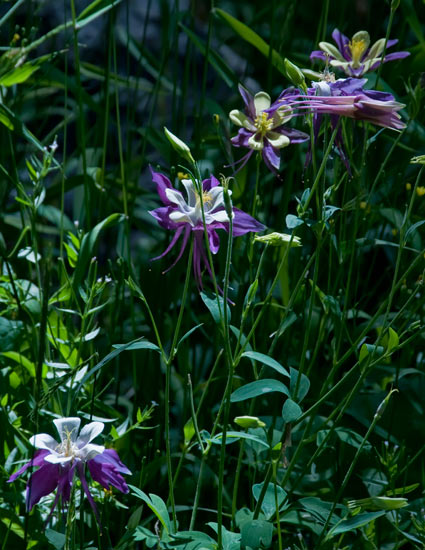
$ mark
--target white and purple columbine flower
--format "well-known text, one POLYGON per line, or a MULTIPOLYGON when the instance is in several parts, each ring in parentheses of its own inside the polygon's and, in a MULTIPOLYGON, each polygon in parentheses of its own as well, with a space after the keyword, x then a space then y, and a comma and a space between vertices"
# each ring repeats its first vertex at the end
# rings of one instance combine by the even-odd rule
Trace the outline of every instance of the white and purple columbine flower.
POLYGON ((48 434, 43 433, 32 436, 29 441, 37 449, 32 460, 27 463, 9 478, 8 482, 13 482, 29 468, 39 467, 32 475, 27 483, 26 494, 26 504, 29 511, 44 496, 52 492, 57 488, 57 492, 52 509, 52 512, 61 496, 63 502, 69 502, 75 471, 79 477, 84 491, 98 520, 98 514, 85 477, 85 464, 93 479, 107 489, 113 486, 125 494, 130 490, 121 474, 131 474, 130 470, 121 462, 117 453, 112 449, 107 449, 103 446, 91 443, 104 429, 104 424, 100 422, 90 422, 79 431, 81 420, 75 416, 53 420, 60 437, 60 444, 48 434))
MULTIPOLYGON (((185 188, 187 198, 179 191, 174 188, 168 178, 162 174, 151 170, 153 179, 156 184, 158 193, 164 206, 149 212, 156 219, 163 228, 176 231, 169 245, 161 255, 152 260, 156 260, 168 254, 182 236, 182 242, 180 250, 174 262, 164 273, 170 270, 179 260, 183 254, 191 234, 194 238, 193 259, 194 274, 198 287, 202 289, 201 265, 203 264, 210 276, 213 276, 204 245, 204 229, 202 211, 203 206, 206 228, 210 250, 214 255, 218 252, 220 244, 219 236, 217 230, 222 229, 229 232, 229 218, 225 208, 223 188, 214 176, 202 181, 202 206, 200 196, 192 180, 183 178, 182 183, 185 188)), ((252 217, 239 209, 232 207, 233 237, 244 235, 249 232, 258 232, 264 230, 264 226, 252 217)))
MULTIPOLYGON (((308 90, 305 102, 309 101, 309 111, 313 113, 313 128, 315 137, 317 139, 324 114, 330 114, 330 123, 332 130, 336 128, 340 117, 347 117, 371 123, 380 126, 396 130, 401 130, 406 126, 397 112, 405 106, 396 101, 392 94, 373 90, 366 90, 362 87, 366 84, 367 79, 350 78, 335 80, 328 74, 327 81, 316 82, 308 90)), ((335 145, 349 173, 350 169, 344 146, 341 128, 339 126, 335 140, 335 145)), ((311 156, 310 150, 306 160, 308 164, 311 156)))
MULTIPOLYGON (((310 59, 319 59, 325 61, 330 60, 330 66, 343 70, 347 76, 360 77, 366 73, 375 69, 381 64, 385 43, 384 38, 378 40, 370 48, 370 37, 367 31, 360 31, 353 35, 351 40, 337 29, 331 34, 337 46, 324 41, 319 43, 320 50, 313 51, 310 55, 310 59)), ((383 62, 404 58, 410 55, 410 52, 403 51, 388 54, 384 57, 383 62)), ((394 46, 399 41, 396 39, 387 40, 386 49, 394 46)))
POLYGON ((269 169, 274 172, 279 171, 280 161, 280 150, 290 144, 303 142, 309 139, 308 135, 303 132, 284 126, 295 115, 292 107, 293 101, 298 99, 300 91, 292 89, 285 90, 273 104, 269 95, 265 92, 259 92, 253 96, 240 84, 239 91, 245 104, 245 113, 238 110, 232 110, 229 114, 230 120, 240 128, 237 135, 230 140, 235 147, 244 147, 250 149, 249 153, 238 161, 244 165, 255 151, 261 152, 264 161, 269 169))

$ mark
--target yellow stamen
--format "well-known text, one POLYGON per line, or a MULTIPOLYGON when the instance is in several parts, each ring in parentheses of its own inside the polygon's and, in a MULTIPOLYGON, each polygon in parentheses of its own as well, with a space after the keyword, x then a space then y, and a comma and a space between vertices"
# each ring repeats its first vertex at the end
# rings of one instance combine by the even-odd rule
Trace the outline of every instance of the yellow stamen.
MULTIPOLYGON (((202 202, 204 206, 205 208, 205 206, 213 201, 213 198, 210 192, 204 191, 203 190, 202 197, 202 202)), ((198 205, 200 202, 200 198, 198 192, 196 195, 196 201, 198 205)))
POLYGON ((261 112, 256 118, 254 122, 255 125, 258 130, 261 134, 263 136, 272 128, 273 124, 273 120, 269 119, 269 115, 265 112, 261 112))
POLYGON ((352 64, 354 68, 358 68, 360 66, 361 60, 368 47, 370 43, 370 39, 369 34, 365 31, 358 31, 352 38, 348 45, 351 53, 352 59, 352 64))

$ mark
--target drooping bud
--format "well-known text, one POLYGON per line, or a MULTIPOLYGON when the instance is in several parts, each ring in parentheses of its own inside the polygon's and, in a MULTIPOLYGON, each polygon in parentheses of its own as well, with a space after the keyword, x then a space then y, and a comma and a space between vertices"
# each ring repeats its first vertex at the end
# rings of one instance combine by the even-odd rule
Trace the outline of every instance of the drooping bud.
POLYGON ((286 58, 285 58, 284 62, 284 66, 286 74, 288 78, 294 85, 303 89, 304 91, 306 88, 305 77, 303 73, 300 68, 286 58))

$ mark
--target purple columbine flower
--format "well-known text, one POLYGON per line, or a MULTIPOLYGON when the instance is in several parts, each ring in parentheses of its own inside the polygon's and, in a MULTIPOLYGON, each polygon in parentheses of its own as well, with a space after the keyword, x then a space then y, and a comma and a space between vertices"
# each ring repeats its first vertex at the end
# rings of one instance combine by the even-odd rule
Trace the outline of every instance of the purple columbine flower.
MULTIPOLYGON (((308 88, 308 98, 310 109, 314 114, 313 123, 314 135, 317 139, 322 121, 322 114, 329 114, 331 127, 334 131, 338 123, 339 117, 343 116, 367 122, 395 130, 402 130, 406 126, 397 112, 405 106, 396 101, 392 94, 373 90, 366 90, 362 87, 366 84, 367 79, 348 78, 336 80, 328 73, 328 81, 315 82, 312 88, 308 88)), ((341 128, 339 128, 335 139, 335 145, 340 154, 347 169, 350 173, 348 161, 345 151, 341 128)), ((307 164, 312 153, 308 153, 307 164)))
MULTIPOLYGON (((375 69, 381 64, 385 43, 384 38, 378 40, 370 48, 370 37, 367 31, 360 31, 353 35, 351 41, 337 29, 332 32, 332 36, 337 45, 337 47, 330 43, 324 42, 319 43, 320 50, 313 51, 310 55, 310 59, 320 59, 324 61, 330 60, 330 66, 343 70, 347 76, 360 77, 366 73, 375 69)), ((405 58, 411 54, 406 51, 390 53, 384 57, 383 62, 405 58)), ((386 49, 394 46, 398 41, 397 39, 387 40, 386 49)))
MULTIPOLYGON (((152 260, 157 260, 168 254, 182 236, 182 242, 180 250, 174 262, 164 273, 170 270, 179 260, 183 254, 191 234, 193 233, 194 242, 193 255, 193 266, 195 279, 199 288, 202 289, 201 266, 202 262, 212 278, 211 267, 208 260, 204 245, 204 229, 200 196, 193 181, 189 179, 183 179, 182 183, 186 190, 187 200, 180 191, 176 190, 166 176, 151 170, 153 180, 156 184, 158 193, 165 206, 156 209, 149 212, 159 223, 163 228, 176 231, 169 245, 164 252, 152 260)), ((218 229, 229 231, 229 218, 225 208, 223 190, 215 176, 202 181, 202 199, 206 228, 210 250, 214 255, 218 252, 220 244, 218 229)), ((233 237, 240 236, 250 232, 264 231, 265 227, 251 216, 236 208, 232 207, 233 237)))
POLYGON ((52 509, 53 513, 60 496, 63 503, 69 501, 75 472, 79 476, 83 489, 99 521, 99 516, 85 477, 85 463, 88 468, 93 479, 98 482, 107 490, 112 485, 125 494, 130 490, 121 474, 131 474, 130 470, 121 462, 117 453, 111 449, 107 449, 103 446, 91 443, 104 429, 104 424, 100 422, 92 422, 83 427, 79 433, 81 420, 77 416, 53 420, 60 437, 60 444, 48 434, 43 433, 32 436, 29 441, 37 449, 32 460, 23 466, 9 478, 8 482, 13 482, 29 468, 36 466, 40 468, 32 474, 27 484, 26 493, 26 504, 29 511, 44 496, 52 492, 57 488, 57 492, 52 509))
POLYGON ((251 150, 239 161, 244 165, 255 151, 261 152, 264 161, 269 169, 273 172, 278 172, 280 164, 280 150, 292 143, 299 143, 308 140, 309 136, 303 132, 283 126, 295 115, 292 107, 294 99, 298 99, 299 91, 292 89, 285 90, 272 105, 270 95, 262 91, 253 96, 239 84, 239 91, 245 103, 245 113, 238 110, 232 110, 229 114, 230 120, 240 128, 237 135, 230 140, 235 147, 245 147, 251 150))

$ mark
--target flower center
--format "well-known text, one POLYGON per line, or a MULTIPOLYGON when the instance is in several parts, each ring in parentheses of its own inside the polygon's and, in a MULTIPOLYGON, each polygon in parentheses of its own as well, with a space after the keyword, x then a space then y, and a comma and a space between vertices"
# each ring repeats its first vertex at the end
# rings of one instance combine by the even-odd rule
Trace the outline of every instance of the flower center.
POLYGON ((70 432, 66 430, 66 437, 60 444, 56 449, 58 453, 64 456, 65 457, 74 457, 78 454, 79 450, 78 447, 74 444, 71 437, 72 431, 70 432))
POLYGON ((352 37, 354 38, 349 42, 349 47, 352 57, 353 65, 360 65, 361 58, 362 58, 368 46, 368 42, 363 38, 356 38, 352 37))
POLYGON ((273 125, 273 120, 269 119, 269 115, 265 112, 261 112, 256 118, 254 122, 255 125, 258 130, 263 137, 272 127, 273 125))
MULTIPOLYGON (((213 198, 210 192, 206 191, 203 191, 202 194, 202 201, 204 208, 207 206, 211 205, 213 198)), ((196 204, 199 205, 200 205, 200 197, 198 193, 196 193, 196 204)))

